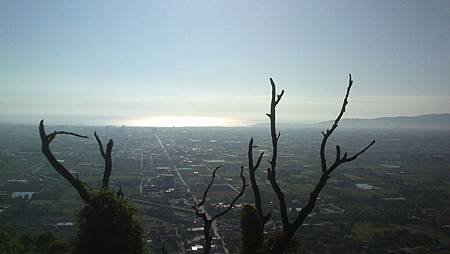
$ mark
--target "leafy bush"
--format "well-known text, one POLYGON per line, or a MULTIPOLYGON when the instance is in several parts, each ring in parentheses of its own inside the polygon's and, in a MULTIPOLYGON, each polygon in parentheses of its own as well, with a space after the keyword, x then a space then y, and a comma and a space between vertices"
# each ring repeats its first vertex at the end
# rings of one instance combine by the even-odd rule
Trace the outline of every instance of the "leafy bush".
POLYGON ((262 223, 258 215, 258 212, 254 205, 247 204, 242 207, 240 218, 241 232, 241 242, 240 253, 244 254, 257 253, 260 249, 262 247, 263 239, 262 223))
POLYGON ((33 234, 29 233, 19 234, 13 226, 0 225, 0 253, 3 254, 69 254, 72 248, 72 244, 68 241, 56 238, 52 233, 46 232, 37 234, 33 234))
POLYGON ((85 203, 78 216, 78 238, 75 245, 75 249, 74 253, 86 254, 90 253, 101 254, 136 254, 147 253, 144 241, 144 232, 139 221, 136 216, 137 210, 132 204, 125 199, 117 196, 112 191, 106 190, 102 190, 93 194, 89 202, 85 203))

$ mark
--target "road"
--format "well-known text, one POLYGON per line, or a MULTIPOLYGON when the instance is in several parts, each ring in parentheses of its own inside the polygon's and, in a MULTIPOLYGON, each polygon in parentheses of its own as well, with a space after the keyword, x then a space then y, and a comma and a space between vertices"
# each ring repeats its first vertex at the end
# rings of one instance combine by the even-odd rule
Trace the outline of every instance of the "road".
MULTIPOLYGON (((240 193, 240 190, 239 190, 233 186, 225 180, 225 184, 230 188, 237 193, 240 193)), ((206 168, 212 173, 213 172, 213 168, 212 170, 211 168, 207 166, 206 168)), ((224 178, 218 174, 216 174, 217 177, 224 178)))
POLYGON ((175 169, 176 173, 180 179, 183 184, 186 188, 189 194, 192 194, 192 195, 196 202, 197 201, 196 197, 193 195, 191 191, 189 186, 185 181, 181 175, 178 169, 174 163, 173 163, 171 158, 165 146, 163 145, 161 140, 157 134, 154 134, 165 154, 167 158, 171 164, 171 166, 175 169))
MULTIPOLYGON (((194 201, 194 202, 198 202, 197 198, 191 190, 189 186, 185 181, 179 171, 179 170, 173 162, 166 148, 157 134, 154 134, 165 154, 171 165, 175 170, 176 173, 180 179, 180 180, 186 188, 187 192, 191 195, 194 201)), ((213 232, 216 238, 220 240, 222 244, 223 250, 225 254, 229 254, 230 253, 226 246, 225 242, 221 235, 220 236, 218 228, 216 222, 217 221, 213 221, 212 226, 213 232)), ((208 217, 210 216, 208 214, 205 209, 205 211, 208 217)))
POLYGON ((167 205, 144 200, 136 199, 131 199, 131 201, 132 201, 139 204, 146 205, 154 207, 159 207, 172 209, 181 212, 191 214, 195 214, 194 210, 176 206, 167 205))

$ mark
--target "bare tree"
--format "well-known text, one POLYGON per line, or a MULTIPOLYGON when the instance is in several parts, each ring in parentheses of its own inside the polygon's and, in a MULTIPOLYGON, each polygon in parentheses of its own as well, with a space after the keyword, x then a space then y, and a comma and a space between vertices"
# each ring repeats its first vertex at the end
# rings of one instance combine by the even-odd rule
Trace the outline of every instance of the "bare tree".
POLYGON ((271 217, 271 213, 264 214, 262 206, 262 201, 260 191, 256 181, 256 172, 260 165, 264 154, 264 152, 260 153, 257 159, 256 164, 254 163, 253 152, 253 148, 258 147, 254 143, 253 138, 251 138, 248 145, 248 169, 252 191, 254 195, 254 202, 257 213, 258 218, 257 223, 259 225, 255 225, 251 228, 259 232, 249 233, 254 235, 263 236, 264 227, 267 222, 271 217))
POLYGON ((97 133, 93 133, 99 146, 100 153, 105 162, 105 165, 102 182, 102 186, 99 191, 94 191, 83 182, 79 178, 78 174, 73 174, 63 165, 57 160, 51 150, 50 145, 57 135, 68 135, 83 138, 89 137, 71 132, 61 131, 56 131, 50 134, 45 133, 44 121, 40 120, 39 131, 42 144, 42 151, 47 159, 55 170, 67 180, 77 191, 84 202, 83 206, 78 215, 78 235, 74 247, 74 253, 145 253, 146 249, 144 242, 144 232, 139 221, 135 215, 136 209, 124 199, 121 187, 116 194, 109 189, 109 181, 112 170, 112 155, 113 141, 109 140, 105 149, 97 133))
MULTIPOLYGON (((111 174, 112 168, 112 158, 111 156, 113 144, 113 140, 111 138, 107 144, 106 153, 105 153, 102 142, 101 141, 96 132, 94 132, 94 135, 98 143, 101 155, 104 159, 105 161, 105 165, 103 178, 102 183, 102 188, 107 189, 108 189, 109 182, 109 178, 111 174)), ((121 187, 119 191, 120 193, 122 192, 121 187)))
MULTIPOLYGON (((337 127, 346 109, 349 95, 353 82, 351 75, 349 75, 349 80, 346 93, 344 99, 340 112, 330 129, 327 129, 326 132, 322 132, 323 136, 320 149, 321 167, 321 176, 310 195, 307 203, 299 212, 293 222, 290 222, 288 216, 285 195, 277 182, 276 174, 278 150, 278 141, 281 133, 276 131, 276 107, 284 94, 284 90, 279 94, 276 93, 276 86, 273 80, 270 79, 272 91, 270 111, 267 115, 270 120, 270 124, 272 147, 272 155, 269 161, 269 166, 267 174, 267 178, 270 182, 272 188, 275 193, 278 200, 280 213, 282 222, 282 236, 270 247, 269 252, 274 254, 283 253, 293 237, 295 233, 303 223, 307 216, 311 213, 315 206, 318 196, 326 184, 327 181, 336 168, 343 164, 354 160, 372 146, 376 142, 373 141, 354 155, 350 156, 347 153, 341 154, 341 149, 339 145, 336 146, 336 156, 333 163, 328 166, 325 154, 326 145, 329 138, 337 127)), ((254 172, 259 165, 262 155, 261 153, 255 166, 253 166, 253 156, 252 152, 253 144, 253 139, 251 139, 249 145, 249 169, 250 179, 254 178, 254 172)), ((252 180, 251 183, 255 198, 255 205, 258 210, 258 213, 262 214, 261 199, 259 191, 256 182, 252 180)))
MULTIPOLYGON (((41 120, 39 126, 39 131, 42 144, 42 151, 49 162, 56 171, 61 175, 76 189, 83 201, 88 203, 90 199, 90 193, 89 193, 85 183, 80 180, 78 174, 74 177, 72 173, 56 159, 50 148, 50 143, 54 140, 57 135, 68 135, 77 137, 82 138, 88 138, 88 137, 76 133, 63 131, 55 131, 50 134, 46 134, 44 124, 44 120, 41 120)), ((113 146, 113 142, 110 138, 105 151, 101 141, 97 134, 94 131, 94 135, 98 143, 101 155, 104 159, 105 163, 104 173, 102 183, 102 188, 108 189, 109 181, 112 169, 112 162, 111 155, 113 146)))
POLYGON ((242 181, 242 186, 240 191, 236 197, 232 201, 225 210, 213 216, 211 216, 206 212, 205 208, 205 204, 208 192, 214 181, 217 170, 222 166, 217 166, 213 171, 212 176, 209 183, 204 191, 202 198, 200 202, 196 203, 193 207, 197 216, 203 220, 204 224, 204 229, 203 229, 205 241, 203 247, 203 253, 206 254, 210 253, 212 242, 212 238, 213 238, 211 230, 212 223, 217 219, 230 211, 238 199, 243 195, 248 184, 246 184, 246 180, 243 174, 243 166, 241 166, 240 177, 242 181))
POLYGON ((78 179, 78 174, 76 178, 71 174, 69 170, 64 167, 55 157, 51 151, 50 147, 50 143, 54 140, 57 135, 69 135, 81 138, 89 138, 86 136, 80 135, 75 133, 63 131, 55 131, 52 133, 47 135, 45 131, 44 120, 40 120, 39 131, 42 144, 42 151, 45 156, 54 169, 61 175, 76 189, 83 201, 89 202, 90 196, 88 192, 84 183, 78 179))
POLYGON ((253 148, 254 148, 258 147, 252 142, 254 142, 252 137, 249 142, 248 149, 248 163, 249 173, 251 184, 252 189, 254 196, 255 206, 258 212, 258 215, 264 220, 262 220, 264 225, 269 219, 271 215, 272 214, 268 213, 264 215, 262 207, 262 203, 261 196, 258 185, 257 186, 256 179, 256 171, 259 167, 263 157, 264 153, 265 152, 261 152, 257 160, 256 164, 254 164, 253 152, 253 148))

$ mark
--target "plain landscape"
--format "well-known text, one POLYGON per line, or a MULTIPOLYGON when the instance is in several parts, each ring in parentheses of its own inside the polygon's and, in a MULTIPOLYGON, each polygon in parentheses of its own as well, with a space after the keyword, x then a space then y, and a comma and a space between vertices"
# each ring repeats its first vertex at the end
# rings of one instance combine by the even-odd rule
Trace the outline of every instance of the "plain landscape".
MULTIPOLYGON (((450 130, 445 128, 438 129, 396 128, 347 128, 345 119, 330 144, 339 143, 349 152, 354 152, 368 140, 377 139, 376 145, 356 162, 345 166, 335 173, 320 197, 316 208, 296 235, 306 253, 324 253, 324 245, 327 253, 379 253, 410 248, 420 248, 437 253, 448 253, 450 238, 450 182, 449 178, 450 156, 450 130)), ((145 229, 148 233, 147 245, 156 252, 163 246, 171 253, 202 253, 202 226, 192 209, 193 196, 201 197, 215 167, 221 165, 222 169, 212 187, 207 204, 208 211, 218 211, 228 204, 240 187, 239 167, 246 164, 248 138, 252 137, 258 142, 254 152, 266 152, 261 170, 257 174, 265 209, 272 211, 273 217, 279 218, 278 209, 264 170, 270 149, 270 137, 266 127, 171 127, 165 128, 131 127, 48 126, 49 131, 63 129, 89 136, 87 140, 62 137, 55 142, 53 149, 59 161, 91 186, 100 186, 103 166, 93 134, 95 130, 100 136, 112 138, 115 143, 111 184, 115 188, 121 187, 126 197, 137 206, 145 229)), ((80 199, 76 193, 48 163, 41 153, 37 125, 21 125, 1 124, 0 129, 0 199, 0 223, 16 225, 17 229, 30 232, 50 231, 63 238, 72 239, 76 236, 76 212, 80 207, 80 199)), ((281 125, 278 180, 288 199, 289 214, 293 215, 303 206, 317 179, 320 166, 319 149, 322 136, 318 127, 303 128, 281 125)), ((219 253, 232 253, 238 248, 240 207, 245 203, 253 203, 252 193, 248 190, 228 215, 218 221, 215 229, 214 250, 219 253)), ((270 229, 280 229, 275 219, 266 226, 270 229)), ((448 115, 434 116, 441 123, 448 115)))

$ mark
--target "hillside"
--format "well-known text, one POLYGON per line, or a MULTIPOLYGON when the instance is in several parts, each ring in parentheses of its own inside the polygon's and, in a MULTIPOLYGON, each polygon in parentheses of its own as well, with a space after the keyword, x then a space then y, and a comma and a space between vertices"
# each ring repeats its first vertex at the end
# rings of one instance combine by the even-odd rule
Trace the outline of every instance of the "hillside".
MULTIPOLYGON (((368 119, 343 119, 340 124, 341 127, 346 128, 361 128, 368 129, 366 128, 385 129, 428 129, 432 130, 441 129, 450 129, 450 112, 445 114, 433 114, 414 116, 409 116, 387 117, 368 119)), ((325 121, 317 124, 314 126, 330 126, 332 123, 332 121, 325 121)))

